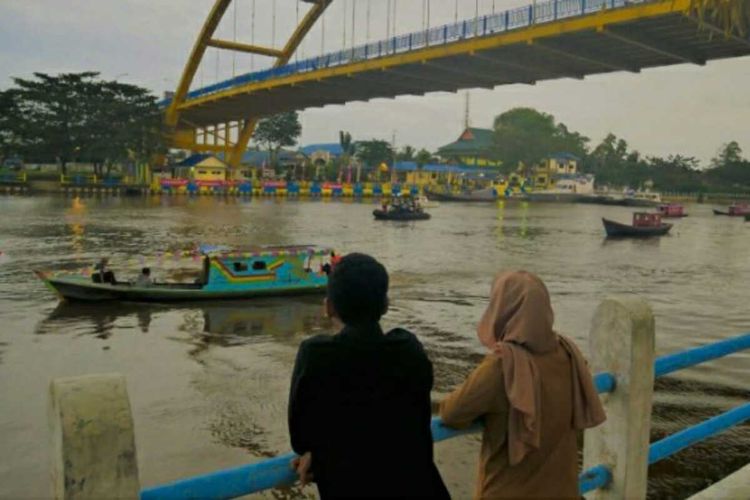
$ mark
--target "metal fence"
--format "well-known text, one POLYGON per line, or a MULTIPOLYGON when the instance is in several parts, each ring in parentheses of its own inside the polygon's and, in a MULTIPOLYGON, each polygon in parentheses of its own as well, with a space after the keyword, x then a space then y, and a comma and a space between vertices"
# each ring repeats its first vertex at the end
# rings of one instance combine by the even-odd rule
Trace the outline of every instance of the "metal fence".
MULTIPOLYGON (((443 45, 463 40, 487 36, 528 27, 537 24, 551 23, 561 19, 591 14, 607 9, 616 9, 646 2, 650 0, 549 0, 517 8, 397 36, 375 42, 306 59, 274 68, 248 73, 193 90, 187 93, 187 100, 215 93, 245 84, 259 82, 290 75, 304 73, 330 67, 334 67, 429 47, 443 45)), ((164 106, 170 103, 172 99, 164 99, 159 104, 164 106)))
MULTIPOLYGON (((203 499, 228 499, 294 483, 297 478, 294 472, 290 469, 289 462, 296 455, 289 453, 269 460, 189 478, 167 484, 144 489, 141 493, 141 500, 204 498, 203 499)), ((670 456, 691 445, 715 435, 750 419, 750 402, 650 444, 647 463, 651 464, 670 456)), ((658 358, 654 366, 655 376, 662 376, 746 349, 750 349, 750 332, 735 337, 658 358)), ((579 486, 581 494, 607 486, 612 479, 612 472, 606 465, 598 465, 583 472, 579 478, 579 486)), ((438 417, 432 420, 433 439, 437 442, 463 435, 482 431, 482 426, 478 422, 468 428, 459 430, 446 427, 438 417)), ((616 391, 616 377, 610 373, 599 373, 593 378, 599 394, 616 391)))

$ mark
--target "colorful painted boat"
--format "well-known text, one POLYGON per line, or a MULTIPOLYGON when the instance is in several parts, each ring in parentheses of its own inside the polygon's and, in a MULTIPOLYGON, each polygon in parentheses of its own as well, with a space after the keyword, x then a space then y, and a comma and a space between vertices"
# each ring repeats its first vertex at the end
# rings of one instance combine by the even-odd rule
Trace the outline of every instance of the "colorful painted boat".
POLYGON ((243 249, 230 249, 226 247, 202 247, 200 251, 202 266, 201 276, 193 283, 155 282, 142 287, 131 281, 120 282, 113 278, 104 283, 99 273, 91 274, 66 275, 35 272, 61 299, 87 301, 113 301, 164 302, 210 300, 243 299, 264 296, 297 295, 311 293, 323 293, 327 285, 327 274, 323 271, 327 263, 330 267, 330 249, 311 246, 275 246, 271 247, 254 247, 243 249))
POLYGON ((663 223, 661 220, 661 215, 657 213, 638 212, 633 214, 633 225, 624 224, 604 218, 602 218, 606 233, 608 237, 641 237, 660 236, 668 233, 673 224, 663 223))

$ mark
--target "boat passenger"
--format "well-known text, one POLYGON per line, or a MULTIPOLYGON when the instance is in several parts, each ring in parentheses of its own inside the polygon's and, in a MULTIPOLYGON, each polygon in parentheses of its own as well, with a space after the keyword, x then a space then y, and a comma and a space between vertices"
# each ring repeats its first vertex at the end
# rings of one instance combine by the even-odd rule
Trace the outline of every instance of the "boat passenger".
POLYGON ((489 304, 480 321, 477 329, 479 340, 488 348, 489 353, 463 384, 447 397, 440 405, 440 414, 447 426, 462 428, 483 417, 484 426, 475 498, 579 498, 577 431, 598 425, 606 418, 585 360, 572 340, 553 331, 553 313, 547 288, 537 276, 522 271, 499 273, 493 284, 489 304))
POLYGON ((152 280, 150 276, 151 272, 149 267, 145 267, 141 269, 141 273, 136 280, 135 285, 138 287, 147 287, 153 284, 152 280))
POLYGON ((95 283, 105 283, 116 284, 114 272, 108 269, 108 263, 109 261, 106 257, 101 259, 98 263, 93 266, 95 271, 92 275, 92 281, 95 283))
POLYGON ((344 326, 337 335, 319 335, 301 342, 292 377, 288 414, 292 449, 301 456, 291 461, 303 483, 314 480, 321 498, 382 497, 419 497, 450 498, 433 460, 433 444, 430 427, 431 415, 430 393, 433 381, 432 365, 415 335, 399 327, 384 334, 378 321, 388 308, 388 275, 384 267, 371 256, 354 253, 342 258, 329 278, 325 304, 327 315, 344 326))
POLYGON ((331 251, 330 256, 331 270, 334 270, 337 264, 338 265, 339 264, 342 258, 342 256, 338 255, 335 254, 335 251, 331 251))

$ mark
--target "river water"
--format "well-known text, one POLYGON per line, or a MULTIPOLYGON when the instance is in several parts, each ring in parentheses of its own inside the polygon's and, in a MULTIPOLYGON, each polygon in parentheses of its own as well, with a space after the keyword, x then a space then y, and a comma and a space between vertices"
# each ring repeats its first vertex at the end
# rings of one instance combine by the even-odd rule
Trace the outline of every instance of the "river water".
MULTIPOLYGON (((473 330, 487 300, 491 279, 498 270, 523 268, 538 273, 548 284, 555 308, 557 329, 575 338, 586 352, 589 323, 597 303, 607 295, 643 296, 652 304, 657 321, 656 354, 668 353, 750 330, 750 224, 734 218, 712 216, 709 205, 688 205, 690 217, 677 221, 670 236, 649 240, 605 241, 600 216, 629 221, 631 208, 561 204, 445 204, 432 210, 433 220, 409 223, 373 221, 372 204, 342 201, 239 200, 210 198, 76 199, 57 197, 0 198, 0 372, 0 442, 4 451, 0 466, 0 498, 45 497, 50 493, 46 393, 50 378, 111 371, 126 374, 133 409, 142 485, 151 485, 287 452, 286 397, 297 344, 309 335, 333 330, 323 317, 319 298, 291 299, 175 306, 62 304, 31 274, 32 269, 76 269, 108 254, 118 276, 137 275, 142 255, 164 260, 155 278, 177 275, 195 263, 157 256, 160 252, 190 249, 200 242, 233 245, 315 243, 370 253, 383 262, 391 273, 391 308, 383 326, 404 326, 417 333, 435 366, 435 401, 461 381, 483 355, 473 330)), ((655 440, 750 399, 750 353, 742 353, 657 381, 652 436, 655 440)), ((750 453, 750 427, 746 424, 650 468, 650 498, 684 497, 745 464, 750 453)), ((438 464, 456 499, 471 496, 479 437, 470 436, 435 445, 438 464)), ((313 488, 265 493, 270 497, 314 496, 313 488)))

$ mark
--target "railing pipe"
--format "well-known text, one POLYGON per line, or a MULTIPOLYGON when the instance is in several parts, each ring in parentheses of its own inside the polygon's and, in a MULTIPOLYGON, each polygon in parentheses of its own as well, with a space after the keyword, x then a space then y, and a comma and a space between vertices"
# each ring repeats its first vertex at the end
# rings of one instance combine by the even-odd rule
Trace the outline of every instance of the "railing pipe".
POLYGON ((677 432, 650 445, 648 459, 648 463, 652 464, 670 456, 694 444, 727 430, 731 427, 742 423, 750 419, 750 402, 716 416, 715 416, 692 427, 677 432))
POLYGON ((750 332, 741 335, 710 344, 697 347, 684 351, 663 356, 657 359, 655 365, 655 376, 659 377, 685 368, 693 366, 712 360, 746 349, 750 349, 750 332))

